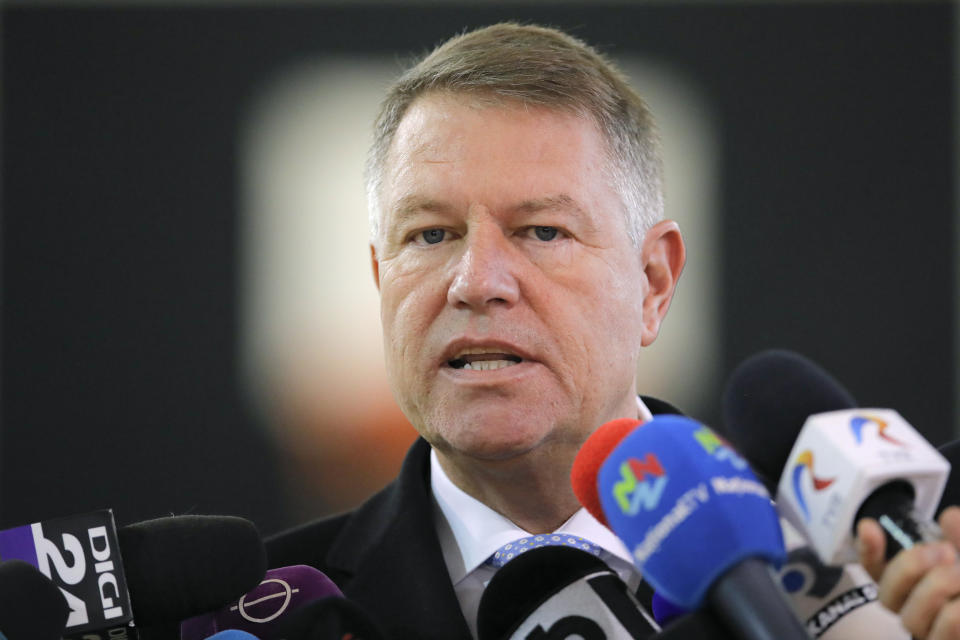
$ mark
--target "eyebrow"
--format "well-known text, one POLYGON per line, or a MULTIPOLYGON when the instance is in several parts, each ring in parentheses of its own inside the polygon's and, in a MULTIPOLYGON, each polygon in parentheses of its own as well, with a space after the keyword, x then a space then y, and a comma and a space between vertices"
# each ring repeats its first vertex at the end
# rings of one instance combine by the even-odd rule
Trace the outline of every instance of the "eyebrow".
MULTIPOLYGON (((550 210, 559 211, 573 215, 591 230, 596 229, 593 219, 569 194, 561 194, 526 200, 510 208, 511 212, 530 214, 550 210)), ((445 202, 424 197, 414 194, 402 197, 392 211, 393 226, 400 229, 406 221, 420 213, 426 212, 445 213, 454 209, 453 205, 445 202)))
POLYGON ((573 198, 566 194, 558 194, 558 195, 524 201, 513 209, 522 213, 534 213, 546 210, 556 210, 573 215, 592 231, 596 229, 593 219, 573 198))
POLYGON ((423 197, 418 195, 409 195, 401 198, 392 210, 393 226, 398 228, 402 227, 405 222, 416 215, 423 212, 437 212, 441 213, 450 211, 454 207, 444 202, 423 197))

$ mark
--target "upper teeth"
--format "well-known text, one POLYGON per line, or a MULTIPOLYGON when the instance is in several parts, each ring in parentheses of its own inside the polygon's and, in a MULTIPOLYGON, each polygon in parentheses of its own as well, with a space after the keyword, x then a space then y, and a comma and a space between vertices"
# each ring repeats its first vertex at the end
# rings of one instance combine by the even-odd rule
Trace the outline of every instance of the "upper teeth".
POLYGON ((491 353, 504 353, 503 349, 479 347, 474 347, 465 349, 458 353, 456 357, 461 358, 466 355, 479 355, 491 353))
POLYGON ((462 350, 455 357, 448 361, 449 365, 455 368, 481 371, 492 370, 514 365, 522 361, 522 358, 498 348, 492 347, 470 347, 462 350))
POLYGON ((474 370, 482 370, 480 371, 492 370, 515 365, 518 363, 508 360, 488 360, 484 361, 479 361, 471 363, 466 363, 461 369, 474 370))

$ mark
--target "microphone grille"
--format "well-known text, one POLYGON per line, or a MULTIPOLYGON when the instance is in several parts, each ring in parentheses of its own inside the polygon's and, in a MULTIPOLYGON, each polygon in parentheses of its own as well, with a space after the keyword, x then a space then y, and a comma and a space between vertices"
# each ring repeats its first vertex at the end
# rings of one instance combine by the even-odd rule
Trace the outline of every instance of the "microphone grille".
POLYGON ((252 522, 240 517, 185 515, 145 521, 119 528, 118 536, 136 623, 146 625, 176 621, 218 608, 257 586, 266 572, 266 554, 260 534, 252 522))

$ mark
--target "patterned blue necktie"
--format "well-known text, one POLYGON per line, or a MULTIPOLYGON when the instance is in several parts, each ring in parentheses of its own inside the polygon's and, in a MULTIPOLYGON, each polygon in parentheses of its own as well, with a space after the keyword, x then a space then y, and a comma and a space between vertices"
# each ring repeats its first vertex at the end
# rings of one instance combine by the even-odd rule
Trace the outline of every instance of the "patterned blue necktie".
POLYGON ((521 538, 501 547, 484 562, 486 564, 498 569, 517 556, 531 549, 548 546, 566 546, 576 548, 599 557, 601 551, 600 547, 581 537, 568 534, 544 534, 521 538))

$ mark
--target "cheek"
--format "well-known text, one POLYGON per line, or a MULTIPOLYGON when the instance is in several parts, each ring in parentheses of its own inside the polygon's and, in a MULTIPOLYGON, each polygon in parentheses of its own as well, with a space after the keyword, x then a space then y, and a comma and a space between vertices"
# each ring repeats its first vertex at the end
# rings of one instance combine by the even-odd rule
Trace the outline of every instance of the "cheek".
POLYGON ((388 352, 397 354, 406 360, 419 351, 433 320, 443 307, 445 300, 445 293, 439 273, 432 278, 429 270, 411 268, 401 264, 393 264, 381 273, 381 321, 388 352))
POLYGON ((638 357, 642 333, 643 309, 643 293, 645 286, 645 277, 639 270, 615 269, 603 274, 598 274, 598 279, 593 281, 584 293, 588 302, 585 312, 588 316, 583 326, 592 327, 590 332, 593 337, 594 348, 608 358, 632 360, 638 357))

